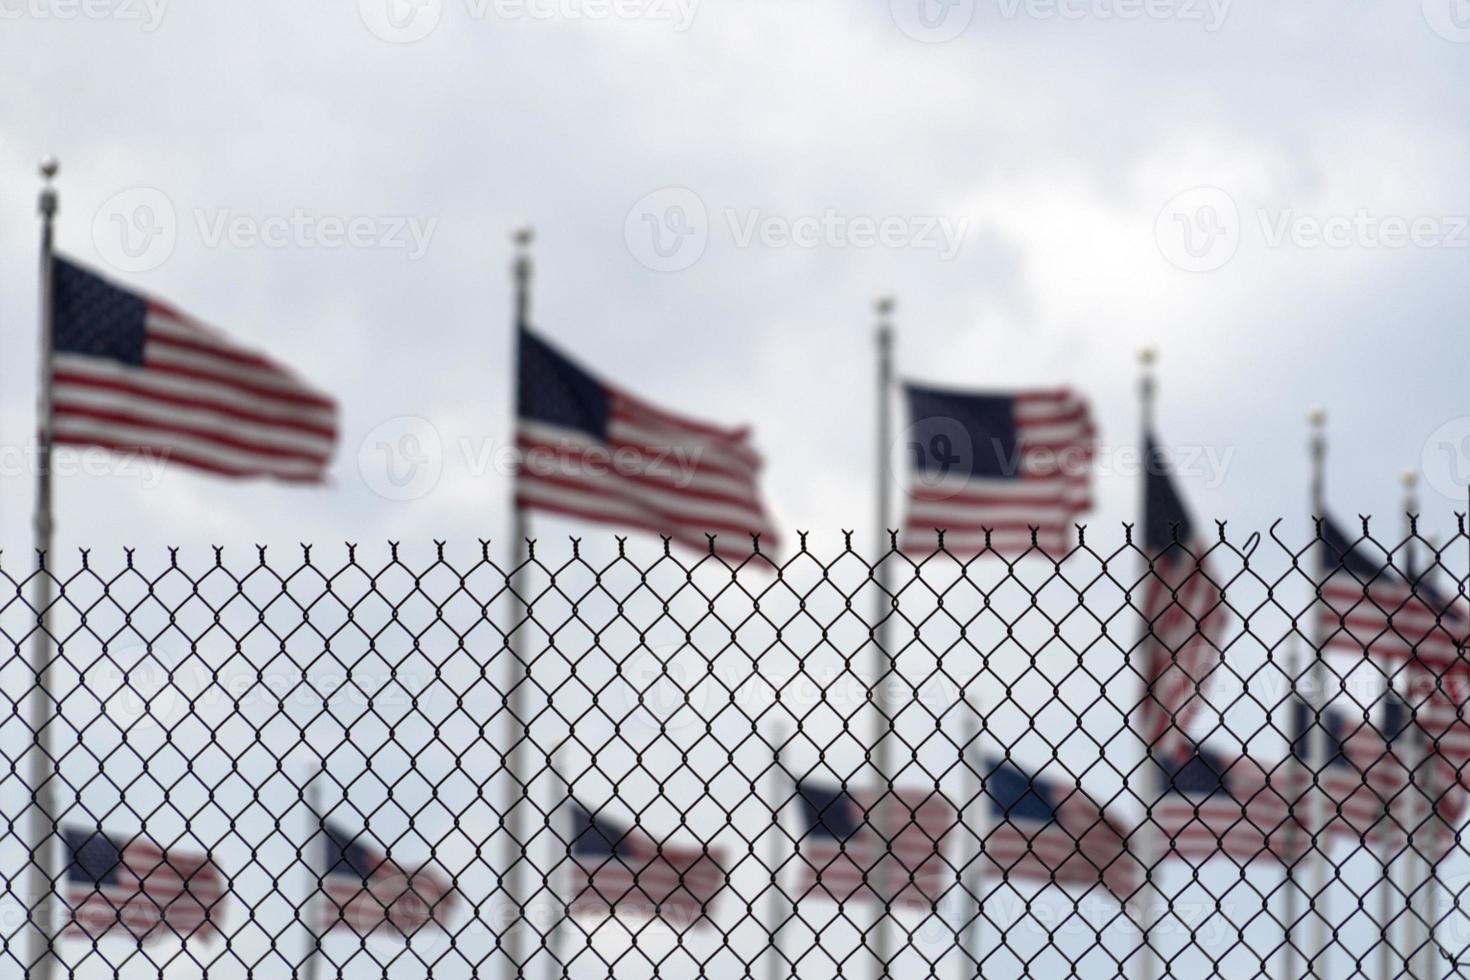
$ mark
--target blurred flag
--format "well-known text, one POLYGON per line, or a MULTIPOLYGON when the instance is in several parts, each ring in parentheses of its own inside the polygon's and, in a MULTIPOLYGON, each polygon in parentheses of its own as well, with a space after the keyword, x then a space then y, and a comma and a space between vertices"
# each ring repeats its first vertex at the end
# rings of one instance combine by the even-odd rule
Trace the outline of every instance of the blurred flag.
POLYGON ((1222 637, 1229 618, 1221 591, 1206 565, 1207 546, 1194 527, 1168 471, 1167 460, 1152 434, 1144 435, 1148 463, 1144 483, 1143 544, 1151 566, 1145 573, 1142 613, 1147 621, 1147 631, 1139 643, 1146 694, 1138 709, 1135 727, 1152 751, 1170 758, 1181 751, 1188 723, 1203 703, 1199 689, 1220 662, 1222 637))
POLYGON ((516 491, 517 506, 666 536, 703 552, 710 548, 707 534, 717 534, 715 552, 734 561, 751 556, 750 534, 760 534, 763 553, 772 554, 779 543, 761 501, 757 478, 762 465, 745 428, 727 428, 669 413, 602 382, 530 330, 520 330, 517 443, 521 454, 516 491))
POLYGON ((282 365, 157 300, 120 288, 67 260, 54 259, 53 426, 54 442, 152 453, 173 462, 227 477, 262 477, 301 482, 322 482, 338 436, 336 403, 282 365))
POLYGON ((957 812, 938 793, 907 790, 883 790, 859 794, 837 786, 803 781, 796 786, 804 818, 797 844, 803 867, 797 895, 827 898, 837 902, 864 901, 888 902, 921 908, 933 908, 955 881, 955 871, 942 857, 946 837, 957 824, 957 812))
POLYGON ((1197 747, 1173 759, 1156 757, 1162 793, 1150 809, 1150 819, 1169 844, 1164 858, 1181 857, 1197 862, 1223 854, 1242 864, 1261 859, 1290 860, 1300 854, 1303 841, 1299 826, 1290 817, 1284 776, 1273 777, 1254 760, 1243 754, 1232 760, 1197 747))
POLYGON ((1309 763, 1314 715, 1312 707, 1300 698, 1292 698, 1293 755, 1299 764, 1316 773, 1315 789, 1310 784, 1296 810, 1297 819, 1307 830, 1313 812, 1320 814, 1323 826, 1316 830, 1319 847, 1326 837, 1343 837, 1361 845, 1381 837, 1388 805, 1406 786, 1407 770, 1393 764, 1386 751, 1386 743, 1366 721, 1349 728, 1347 715, 1329 707, 1322 716, 1327 745, 1325 761, 1313 766, 1309 763), (1313 792, 1321 793, 1320 808, 1314 811, 1310 798, 1313 792))
POLYGON ((444 929, 457 900, 452 884, 439 874, 425 868, 410 873, 388 858, 385 854, 329 821, 323 821, 321 887, 326 900, 319 902, 318 933, 323 934, 342 927, 362 937, 381 932, 404 938, 431 924, 444 929))
POLYGON ((1000 760, 988 765, 985 787, 989 800, 991 823, 981 855, 992 867, 983 868, 982 873, 1041 880, 1060 884, 1103 885, 1121 900, 1130 897, 1141 881, 1141 868, 1129 852, 1126 837, 1102 807, 1077 788, 1028 775, 1008 761, 1000 760))
POLYGON ((207 856, 163 849, 141 836, 123 842, 99 830, 62 828, 62 836, 66 850, 65 899, 69 907, 64 934, 93 940, 113 931, 123 931, 138 941, 218 935, 225 904, 225 879, 207 856))
POLYGON ((906 389, 911 421, 907 447, 912 484, 904 533, 904 550, 927 554, 935 549, 937 530, 943 530, 945 549, 960 555, 974 555, 988 547, 1003 555, 1019 555, 1031 546, 1033 528, 1038 546, 1055 555, 1066 551, 1073 539, 1072 522, 1091 506, 1091 478, 1095 433, 1086 401, 1068 389, 1031 391, 1006 394, 975 394, 908 385, 906 389))
POLYGON ((676 848, 657 842, 636 827, 628 830, 572 801, 573 837, 569 849, 571 876, 569 911, 573 914, 602 911, 662 919, 682 928, 710 915, 713 902, 727 882, 718 852, 699 848, 676 848))
POLYGON ((1353 542, 1335 523, 1325 517, 1321 522, 1324 562, 1320 625, 1323 649, 1358 657, 1369 656, 1379 661, 1387 672, 1405 681, 1414 724, 1449 765, 1449 771, 1463 785, 1470 785, 1470 664, 1462 653, 1468 628, 1465 608, 1442 597, 1426 576, 1409 569, 1406 576, 1376 556, 1366 539, 1353 542))

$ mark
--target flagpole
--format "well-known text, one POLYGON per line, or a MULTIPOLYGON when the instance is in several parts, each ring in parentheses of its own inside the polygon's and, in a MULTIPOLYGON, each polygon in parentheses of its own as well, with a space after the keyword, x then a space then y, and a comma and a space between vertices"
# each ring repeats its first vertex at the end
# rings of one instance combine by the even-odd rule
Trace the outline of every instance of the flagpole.
MULTIPOLYGON (((869 694, 874 708, 875 732, 872 750, 872 764, 882 785, 875 804, 880 813, 892 808, 887 799, 893 788, 892 747, 893 724, 888 695, 894 663, 889 644, 894 603, 890 597, 889 552, 892 477, 890 472, 892 435, 891 398, 893 379, 893 336, 892 319, 895 303, 891 297, 882 297, 874 303, 878 321, 876 332, 877 364, 877 440, 876 453, 877 503, 874 577, 876 590, 873 653, 873 680, 869 694)), ((891 953, 889 913, 890 889, 884 875, 879 874, 881 904, 876 916, 872 949, 878 962, 880 977, 889 975, 891 953)), ((874 828, 884 843, 885 851, 878 865, 887 873, 893 872, 892 844, 887 826, 874 828)))
POLYGON ((319 840, 325 829, 325 817, 318 783, 323 774, 323 764, 318 758, 316 768, 308 779, 304 792, 307 814, 307 842, 304 858, 310 892, 303 906, 308 942, 301 980, 318 980, 323 957, 320 925, 325 910, 322 902, 323 882, 328 869, 319 866, 319 855, 325 851, 319 840))
MULTIPOLYGON (((1392 897, 1395 856, 1387 836, 1394 830, 1392 802, 1391 798, 1384 803, 1384 847, 1383 876, 1379 886, 1378 922, 1380 933, 1378 953, 1379 973, 1385 980, 1399 975, 1393 964, 1392 932, 1393 906, 1392 897)), ((1412 469, 1404 471, 1401 480, 1404 491, 1404 506, 1405 560, 1406 568, 1412 570, 1416 551, 1413 539, 1414 522, 1412 516, 1418 509, 1416 489, 1418 472, 1412 469)), ((1394 697, 1393 680, 1390 676, 1386 681, 1385 713, 1390 700, 1394 697)), ((1388 745, 1389 733, 1385 731, 1383 735, 1388 745)))
MULTIPOLYGON (((513 618, 506 642, 510 656, 510 684, 507 696, 507 727, 510 744, 506 764, 510 778, 508 858, 502 885, 513 908, 514 922, 501 941, 515 978, 525 977, 527 919, 526 898, 526 843, 529 838, 529 783, 525 762, 531 730, 527 715, 531 671, 522 651, 521 625, 529 618, 530 605, 525 595, 525 567, 529 560, 528 517, 516 498, 512 500, 512 537, 513 554, 510 585, 513 618)), ((513 264, 515 349, 514 369, 518 377, 512 391, 519 392, 519 357, 521 333, 530 323, 530 287, 533 269, 530 248, 535 236, 531 227, 521 227, 512 234, 517 253, 513 264)), ((518 405, 512 404, 513 420, 518 413, 518 405)))
POLYGON ((53 418, 52 358, 54 326, 54 218, 59 203, 53 181, 60 168, 54 157, 45 159, 39 169, 44 182, 37 205, 41 216, 37 476, 33 524, 38 564, 34 597, 38 626, 31 645, 30 664, 36 680, 28 701, 28 717, 34 740, 28 770, 32 804, 30 812, 30 861, 27 866, 26 898, 35 939, 35 954, 28 976, 31 980, 52 980, 59 965, 55 952, 55 868, 56 806, 53 779, 58 774, 50 737, 56 702, 50 687, 49 669, 52 664, 49 612, 54 597, 53 504, 51 461, 53 418))
MULTIPOLYGON (((1323 637, 1314 600, 1308 628, 1313 631, 1312 660, 1310 668, 1311 722, 1306 749, 1309 782, 1303 787, 1310 795, 1306 809, 1309 832, 1305 844, 1311 849, 1305 856, 1309 877, 1311 917, 1306 968, 1309 975, 1317 975, 1318 961, 1327 951, 1327 922, 1324 912, 1326 884, 1318 837, 1323 833, 1323 797, 1316 784, 1326 753, 1326 731, 1320 718, 1328 705, 1325 666, 1322 651, 1323 637)), ((1311 472, 1311 507, 1315 518, 1326 518, 1325 483, 1325 467, 1327 448, 1325 426, 1327 418, 1325 408, 1318 407, 1309 411, 1311 472)), ((1327 569, 1326 547, 1320 540, 1317 544, 1319 589, 1327 569)))
POLYGON ((766 912, 768 943, 764 958, 766 965, 765 974, 769 980, 780 980, 787 972, 780 946, 781 933, 790 909, 789 900, 781 886, 780 868, 784 865, 786 850, 783 846, 782 817, 785 789, 793 784, 782 760, 782 747, 789 736, 785 727, 777 725, 772 730, 773 762, 767 781, 768 805, 771 816, 770 842, 766 851, 766 864, 771 874, 770 889, 767 896, 766 912))
POLYGON ((971 797, 968 801, 968 815, 962 814, 962 824, 970 830, 975 842, 960 869, 961 900, 965 902, 967 912, 973 904, 973 913, 963 922, 960 940, 961 956, 960 963, 962 979, 980 975, 982 961, 980 943, 983 928, 985 848, 989 831, 990 802, 987 793, 986 761, 983 755, 977 756, 982 728, 977 713, 966 727, 967 739, 960 753, 962 763, 970 775, 971 797), (973 962, 973 972, 965 966, 964 960, 966 956, 973 962))
MULTIPOLYGON (((1141 980, 1152 980, 1161 975, 1161 959, 1152 944, 1155 913, 1162 905, 1162 896, 1155 882, 1160 852, 1158 826, 1151 822, 1151 804, 1147 804, 1148 810, 1145 821, 1139 825, 1143 832, 1140 839, 1144 852, 1140 857, 1146 876, 1146 885, 1141 891, 1142 908, 1140 914, 1142 941, 1139 963, 1141 980)), ((1140 415, 1147 453, 1147 441, 1155 426, 1155 408, 1156 380, 1153 368, 1157 360, 1157 349, 1146 345, 1137 352, 1140 369, 1139 389, 1140 415)), ((1158 799, 1151 793, 1158 788, 1153 759, 1153 746, 1145 743, 1143 771, 1146 788, 1143 800, 1158 799)), ((1146 488, 1143 503, 1146 512, 1146 488)))
MULTIPOLYGON (((548 878, 547 890, 559 907, 556 912, 556 919, 547 930, 545 944, 549 956, 548 973, 552 978, 565 978, 571 976, 564 954, 565 941, 563 937, 570 919, 569 900, 563 895, 558 897, 558 890, 552 882, 556 873, 554 869, 548 878)), ((555 821, 571 812, 572 790, 570 781, 562 775, 560 761, 564 745, 558 745, 551 754, 550 772, 555 790, 552 797, 560 799, 550 812, 550 820, 555 821)), ((571 853, 568 845, 568 858, 571 853)), ((558 862, 559 867, 565 866, 558 862)))

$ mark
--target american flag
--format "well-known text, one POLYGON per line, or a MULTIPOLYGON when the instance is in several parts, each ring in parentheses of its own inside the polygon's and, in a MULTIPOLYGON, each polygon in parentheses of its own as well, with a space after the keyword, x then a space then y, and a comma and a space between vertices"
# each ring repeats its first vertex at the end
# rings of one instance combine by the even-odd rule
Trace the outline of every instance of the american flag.
POLYGON ((65 899, 69 907, 65 928, 66 935, 93 940, 115 930, 125 932, 137 941, 218 935, 226 903, 226 887, 223 877, 207 856, 166 850, 142 836, 122 841, 96 829, 62 828, 62 835, 67 854, 65 899))
POLYGON ((1127 839, 1113 819, 1081 789, 1027 774, 1010 762, 999 760, 989 765, 985 785, 992 822, 982 846, 987 872, 1009 879, 1015 877, 1037 879, 1058 884, 1103 885, 1124 901, 1139 887, 1141 867, 1129 853, 1127 839))
POLYGON ((569 910, 573 915, 591 912, 627 913, 637 917, 658 918, 682 928, 710 917, 714 901, 728 880, 718 852, 696 847, 675 847, 659 843, 638 828, 625 828, 573 800, 571 807, 573 838, 569 846, 570 892, 569 910))
POLYGON ((1415 726, 1434 743, 1454 782, 1470 787, 1470 720, 1463 716, 1470 710, 1470 664, 1462 653, 1468 628, 1465 609, 1441 596, 1426 577, 1410 569, 1406 576, 1376 557, 1365 540, 1352 541, 1335 523, 1325 517, 1320 523, 1324 569, 1320 621, 1323 649, 1359 658, 1372 657, 1406 684, 1415 726))
POLYGON ((1298 825, 1291 819, 1285 777, 1269 772, 1249 756, 1241 755, 1232 760, 1201 748, 1192 748, 1181 757, 1157 759, 1162 792, 1149 810, 1149 819, 1169 845, 1164 858, 1180 857, 1196 862, 1223 854, 1242 864, 1268 858, 1291 860, 1300 853, 1304 841, 1298 825))
MULTIPOLYGON (((1293 756, 1298 765, 1299 797, 1295 813, 1304 830, 1310 830, 1311 816, 1317 813, 1323 824, 1315 832, 1319 847, 1325 838, 1342 837, 1359 844, 1380 839, 1386 828, 1387 808, 1406 786, 1407 771, 1388 754, 1386 741, 1366 720, 1352 726, 1345 712, 1330 707, 1322 712, 1321 728, 1325 729, 1325 740, 1312 731, 1318 726, 1312 707, 1299 697, 1292 700, 1293 756), (1313 761, 1313 742, 1326 741, 1325 760, 1313 761), (1315 772, 1315 789, 1310 783, 1315 772)), ((1289 799, 1295 794, 1284 790, 1289 799)))
POLYGON ((456 893, 451 883, 440 874, 426 868, 408 872, 369 843, 329 821, 324 821, 321 841, 323 901, 318 902, 318 932, 324 934, 340 927, 363 937, 382 932, 404 938, 431 924, 444 928, 456 904, 456 893))
POLYGON ((802 781, 796 787, 804 818, 798 844, 802 870, 799 895, 831 899, 836 902, 863 901, 898 904, 919 908, 933 908, 956 879, 954 869, 942 856, 946 839, 957 823, 956 810, 938 794, 906 790, 850 791, 834 785, 802 781))
POLYGON ((1379 838, 1392 850, 1405 844, 1405 830, 1413 830, 1413 848, 1433 861, 1442 860, 1458 847, 1455 830, 1461 825, 1470 795, 1453 767, 1443 754, 1432 755, 1426 764, 1424 759, 1427 742, 1423 728, 1412 721, 1410 708, 1397 693, 1391 691, 1386 699, 1381 724, 1385 751, 1379 764, 1394 774, 1399 793, 1390 799, 1391 811, 1379 838), (1433 798, 1435 819, 1431 819, 1426 793, 1433 798))
POLYGON ((54 324, 52 368, 54 391, 53 441, 58 444, 87 445, 128 452, 147 452, 177 463, 227 477, 264 477, 297 482, 322 482, 338 436, 336 403, 282 365, 161 302, 117 286, 65 259, 54 259, 54 324))
POLYGON ((1182 750, 1187 724, 1203 704, 1199 689, 1221 661, 1221 640, 1229 618, 1222 591, 1206 565, 1206 546, 1192 523, 1168 471, 1164 452, 1150 433, 1145 438, 1148 462, 1145 478, 1143 540, 1150 567, 1145 573, 1142 614, 1148 623, 1139 645, 1146 694, 1138 709, 1136 728, 1152 751, 1170 758, 1182 750))
POLYGON ((978 554, 988 548, 1002 555, 1019 555, 1031 547, 1034 530, 1037 545, 1051 553, 1064 552, 1072 538, 1072 522, 1091 506, 1091 476, 1095 433, 1087 402, 1068 388, 1003 394, 964 393, 910 385, 905 388, 912 422, 906 448, 913 478, 904 530, 904 549, 916 553, 934 552, 940 530, 947 550, 962 555, 978 554))
POLYGON ((715 552, 732 561, 752 555, 751 535, 760 534, 762 551, 772 553, 779 542, 759 496, 758 477, 762 465, 747 428, 727 428, 670 413, 604 383, 530 330, 519 331, 518 447, 520 456, 516 490, 517 506, 619 527, 656 533, 705 552, 710 549, 709 535, 716 535, 715 552))

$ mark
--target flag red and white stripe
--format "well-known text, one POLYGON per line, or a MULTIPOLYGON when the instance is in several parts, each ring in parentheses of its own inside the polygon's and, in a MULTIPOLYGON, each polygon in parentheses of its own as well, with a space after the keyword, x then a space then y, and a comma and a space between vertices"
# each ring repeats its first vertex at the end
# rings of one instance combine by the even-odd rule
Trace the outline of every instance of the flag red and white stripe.
MULTIPOLYGON (((1000 445, 1014 442, 1014 459, 987 459, 988 465, 942 473, 920 465, 914 469, 903 536, 904 549, 919 553, 933 551, 942 529, 945 550, 962 555, 978 554, 987 547, 1003 555, 1023 554, 1034 543, 1052 554, 1064 552, 1074 541, 1073 521, 1091 507, 1092 462, 1095 455, 1095 431, 1086 399, 1069 388, 1020 392, 1010 396, 1013 431, 1005 432, 966 432, 975 455, 996 454, 1000 445)), ((919 411, 924 392, 911 389, 914 411, 919 411)))
POLYGON ((847 790, 842 806, 855 807, 856 832, 842 841, 825 834, 808 832, 798 843, 802 859, 797 894, 845 902, 853 900, 887 902, 915 908, 932 908, 956 881, 955 871, 943 857, 945 841, 958 822, 955 809, 938 794, 911 790, 847 790))
POLYGON ((339 434, 337 404, 287 367, 162 302, 126 291, 58 258, 56 343, 52 358, 54 413, 51 433, 56 444, 94 446, 125 452, 142 452, 225 477, 263 477, 296 482, 322 482, 339 434))
POLYGON ((143 838, 117 848, 118 861, 106 875, 98 875, 96 880, 84 880, 86 875, 74 872, 67 876, 65 897, 69 907, 63 933, 74 938, 96 939, 114 931, 122 931, 138 942, 217 935, 225 909, 226 886, 222 875, 208 857, 164 850, 143 838))

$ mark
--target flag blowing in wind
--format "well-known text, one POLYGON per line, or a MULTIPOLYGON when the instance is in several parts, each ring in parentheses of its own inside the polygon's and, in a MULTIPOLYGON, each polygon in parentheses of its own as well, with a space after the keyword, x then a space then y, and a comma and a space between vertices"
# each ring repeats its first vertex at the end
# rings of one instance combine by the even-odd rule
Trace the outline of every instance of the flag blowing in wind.
POLYGON ((519 333, 518 446, 521 456, 516 488, 517 506, 620 527, 653 532, 706 552, 710 547, 709 535, 716 535, 715 552, 736 560, 752 555, 751 535, 760 534, 762 551, 772 552, 778 543, 760 498, 757 478, 762 465, 745 428, 728 428, 670 413, 601 381, 527 328, 519 333))
POLYGON ((1145 553, 1150 565, 1145 574, 1142 613, 1147 622, 1139 647, 1146 695, 1139 707, 1136 728, 1152 751, 1168 756, 1178 753, 1188 723, 1202 705, 1201 686, 1222 660, 1221 639, 1228 620, 1221 590, 1206 568, 1206 547, 1196 531, 1170 475, 1162 450, 1151 434, 1145 436, 1146 458, 1143 533, 1145 553))
POLYGON ((65 894, 69 908, 65 934, 93 940, 113 931, 123 931, 137 941, 218 935, 225 902, 225 879, 207 856, 162 849, 142 836, 122 842, 101 831, 78 828, 63 828, 62 835, 67 854, 65 894))
POLYGON ((1303 841, 1299 824, 1291 818, 1286 771, 1290 766, 1277 766, 1278 778, 1245 754, 1231 760, 1203 749, 1190 748, 1179 757, 1157 760, 1162 792, 1149 809, 1149 819, 1169 844, 1164 856, 1203 860, 1219 855, 1230 856, 1240 865, 1267 858, 1289 861, 1301 852, 1303 841))
POLYGON ((425 868, 410 872, 402 868, 379 850, 331 822, 324 822, 322 841, 322 889, 325 900, 319 902, 318 932, 322 934, 341 927, 361 936, 383 933, 405 937, 431 924, 444 928, 455 905, 456 894, 450 882, 439 874, 425 868))
POLYGON ((170 461, 227 477, 263 477, 300 482, 322 482, 338 436, 336 403, 276 361, 240 345, 215 330, 157 300, 119 287, 67 260, 54 258, 53 403, 53 442, 153 454, 170 461))
POLYGON ((1139 885, 1141 868, 1129 852, 1125 836, 1104 809, 1079 789, 1027 774, 1008 761, 999 760, 989 765, 985 785, 992 825, 984 841, 982 855, 986 872, 1007 878, 1029 878, 1057 884, 1103 885, 1120 899, 1127 899, 1139 885))
POLYGON ((602 911, 623 912, 642 917, 655 917, 682 927, 708 917, 715 898, 725 885, 726 877, 718 853, 695 847, 682 848, 661 844, 637 828, 627 829, 573 801, 571 808, 573 838, 569 847, 571 879, 569 909, 573 914, 602 911))
POLYGON ((904 550, 916 553, 933 552, 941 530, 946 551, 971 556, 989 548, 1002 555, 1021 555, 1035 543, 1048 552, 1063 552, 1070 543, 1072 521, 1091 506, 1091 477, 1095 433, 1086 400, 1067 389, 998 394, 964 393, 910 385, 905 387, 912 422, 906 448, 912 481, 904 530, 904 550))
POLYGON ((932 909, 955 880, 954 870, 943 858, 945 839, 958 822, 955 810, 937 794, 909 790, 849 791, 838 786, 804 781, 797 786, 804 817, 798 850, 803 861, 799 894, 828 898, 838 902, 865 900, 932 909))

